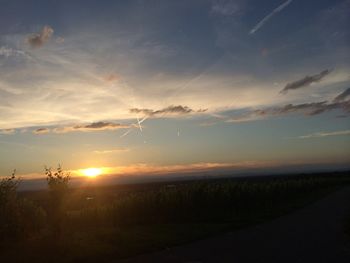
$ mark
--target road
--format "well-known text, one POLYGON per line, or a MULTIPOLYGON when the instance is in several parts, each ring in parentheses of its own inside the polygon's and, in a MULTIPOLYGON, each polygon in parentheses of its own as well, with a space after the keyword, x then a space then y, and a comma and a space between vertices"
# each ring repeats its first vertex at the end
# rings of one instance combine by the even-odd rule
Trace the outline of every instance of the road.
POLYGON ((166 262, 173 263, 181 262, 185 263, 228 262, 232 263, 261 262, 281 262, 286 263, 291 262, 344 263, 350 263, 350 245, 346 245, 346 238, 343 232, 343 221, 350 208, 350 187, 346 187, 324 198, 313 204, 292 213, 265 223, 223 235, 211 238, 153 253, 113 262, 126 263, 147 263, 166 262))

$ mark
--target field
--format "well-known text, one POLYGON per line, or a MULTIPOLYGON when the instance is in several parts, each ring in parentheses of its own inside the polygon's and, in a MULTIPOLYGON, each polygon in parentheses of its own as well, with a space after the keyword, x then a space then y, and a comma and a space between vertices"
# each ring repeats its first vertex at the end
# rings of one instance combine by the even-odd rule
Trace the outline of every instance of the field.
MULTIPOLYGON (((210 236, 227 231, 231 231, 272 219, 302 207, 349 183, 349 173, 336 173, 332 174, 321 174, 272 177, 258 177, 234 179, 221 179, 130 185, 120 185, 104 187, 72 188, 68 189, 59 212, 53 212, 54 203, 49 191, 20 192, 15 199, 26 204, 20 207, 30 207, 24 220, 19 220, 13 227, 18 233, 14 239, 2 238, 2 257, 8 262, 46 262, 48 257, 53 262, 91 262, 122 258, 142 253, 158 250, 210 236)), ((2 229, 5 237, 6 231, 2 229)))
POLYGON ((349 213, 344 223, 344 230, 347 237, 349 241, 348 245, 350 246, 350 207, 349 209, 349 213))

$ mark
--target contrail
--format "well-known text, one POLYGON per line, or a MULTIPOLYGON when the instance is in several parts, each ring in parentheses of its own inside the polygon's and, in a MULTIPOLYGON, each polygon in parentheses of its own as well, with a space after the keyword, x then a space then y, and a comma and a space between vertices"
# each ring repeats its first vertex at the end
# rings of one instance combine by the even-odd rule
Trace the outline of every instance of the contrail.
POLYGON ((140 121, 137 115, 137 123, 139 128, 142 134, 142 132, 143 132, 141 124, 149 117, 147 116, 146 116, 142 119, 140 121))
POLYGON ((212 64, 208 66, 204 69, 198 74, 189 80, 184 84, 177 88, 175 92, 168 97, 169 100, 178 95, 183 90, 187 88, 193 83, 198 80, 206 74, 220 62, 225 56, 226 55, 219 55, 216 59, 212 64))
POLYGON ((140 124, 149 118, 147 117, 149 116, 146 116, 142 119, 141 119, 140 123, 139 121, 140 124))
POLYGON ((131 132, 131 129, 128 130, 123 134, 119 137, 122 138, 124 137, 131 132))
POLYGON ((137 115, 137 120, 138 126, 142 134, 142 129, 139 118, 138 117, 137 115))
POLYGON ((276 8, 269 14, 262 19, 254 28, 250 30, 249 34, 253 34, 257 31, 272 17, 276 14, 281 11, 290 4, 293 0, 288 0, 276 8))
MULTIPOLYGON (((142 128, 141 123, 143 123, 147 118, 148 120, 148 116, 145 116, 143 119, 139 120, 138 116, 137 119, 137 123, 130 124, 133 126, 139 125, 138 126, 142 134, 143 129, 142 131, 142 128)), ((120 138, 122 138, 129 134, 132 130, 132 128, 131 128, 129 129, 125 132, 125 133, 120 136, 120 138)))

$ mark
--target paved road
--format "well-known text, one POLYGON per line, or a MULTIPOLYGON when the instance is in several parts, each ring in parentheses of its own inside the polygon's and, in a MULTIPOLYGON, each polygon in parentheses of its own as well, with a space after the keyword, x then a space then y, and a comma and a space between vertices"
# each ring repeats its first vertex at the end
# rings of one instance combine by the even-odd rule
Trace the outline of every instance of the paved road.
POLYGON ((292 213, 269 222, 216 237, 154 253, 115 262, 126 263, 130 263, 167 262, 171 263, 180 262, 194 263, 207 262, 220 262, 241 263, 252 262, 256 263, 263 262, 267 262, 271 263, 276 262, 286 263, 291 262, 295 263, 299 262, 336 263, 350 263, 350 249, 345 246, 346 241, 342 227, 343 219, 350 207, 350 186, 326 197, 314 204, 292 213))

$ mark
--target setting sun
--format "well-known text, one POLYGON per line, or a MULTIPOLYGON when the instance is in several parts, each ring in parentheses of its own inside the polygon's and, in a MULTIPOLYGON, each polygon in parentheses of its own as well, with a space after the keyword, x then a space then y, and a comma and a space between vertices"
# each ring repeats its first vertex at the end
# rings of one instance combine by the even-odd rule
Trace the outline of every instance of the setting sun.
POLYGON ((98 168, 86 168, 88 169, 83 169, 82 168, 81 173, 84 175, 88 177, 94 177, 98 176, 102 174, 102 169, 98 168))

